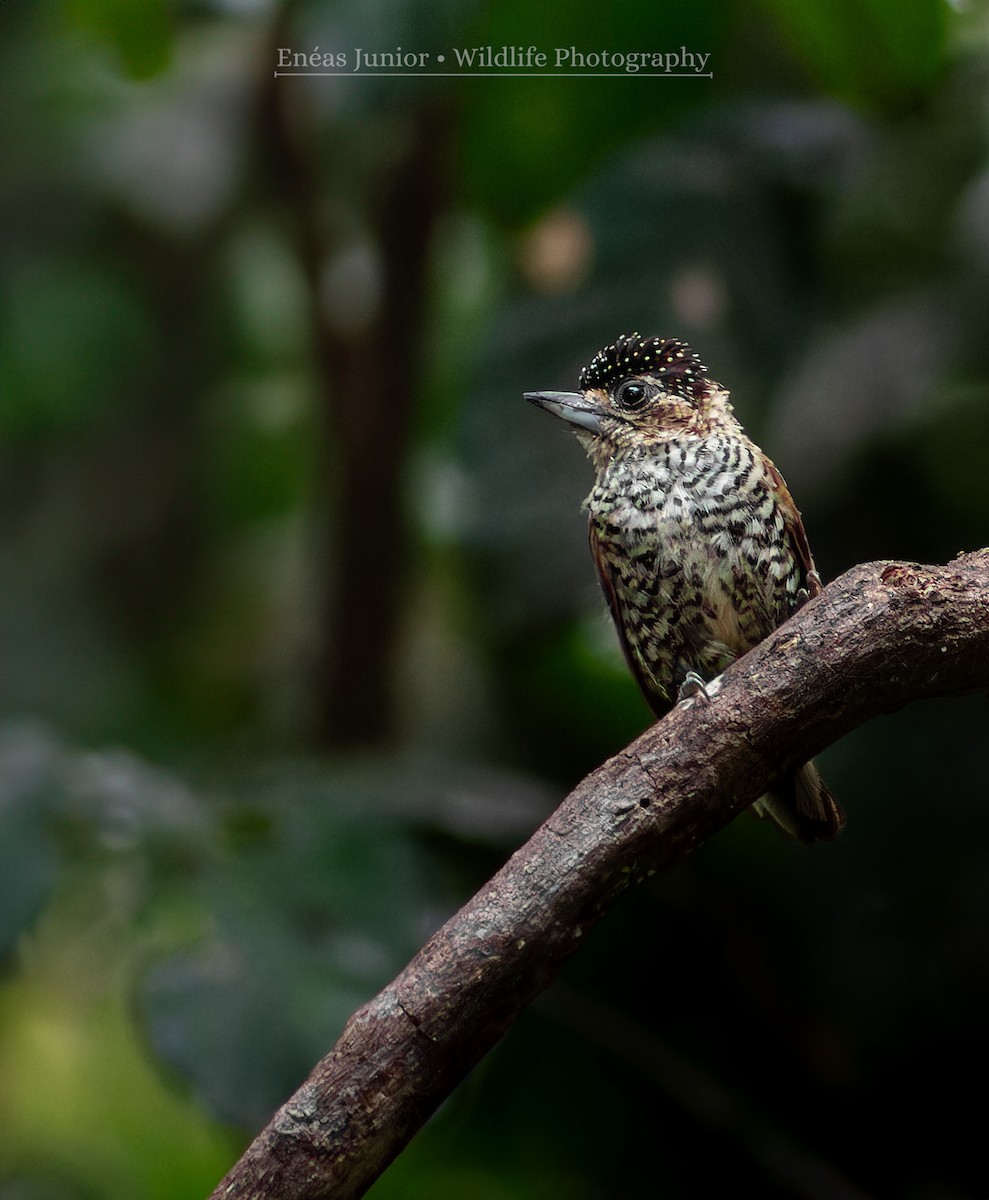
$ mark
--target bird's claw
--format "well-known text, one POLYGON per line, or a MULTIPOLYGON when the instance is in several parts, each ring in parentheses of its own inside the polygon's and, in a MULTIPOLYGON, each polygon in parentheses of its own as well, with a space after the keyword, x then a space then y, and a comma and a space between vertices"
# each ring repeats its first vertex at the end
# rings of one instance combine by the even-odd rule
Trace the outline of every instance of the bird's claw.
POLYGON ((679 687, 677 699, 678 703, 688 699, 693 699, 701 701, 706 704, 711 702, 711 698, 704 680, 695 671, 688 671, 679 687))

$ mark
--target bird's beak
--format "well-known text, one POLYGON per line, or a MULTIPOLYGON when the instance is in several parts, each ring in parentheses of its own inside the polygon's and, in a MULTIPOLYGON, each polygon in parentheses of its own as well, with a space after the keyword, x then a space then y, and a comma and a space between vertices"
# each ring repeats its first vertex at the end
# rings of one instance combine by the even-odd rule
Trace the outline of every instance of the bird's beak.
POLYGON ((601 411, 600 407, 579 393, 551 392, 524 393, 525 399, 571 424, 597 434, 601 432, 601 411))

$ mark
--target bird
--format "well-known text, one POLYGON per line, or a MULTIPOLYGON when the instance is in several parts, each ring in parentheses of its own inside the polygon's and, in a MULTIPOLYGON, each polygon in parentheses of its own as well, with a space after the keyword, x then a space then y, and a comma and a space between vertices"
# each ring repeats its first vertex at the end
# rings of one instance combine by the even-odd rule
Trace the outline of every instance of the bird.
MULTIPOLYGON (((595 468, 595 483, 585 502, 592 558, 629 667, 653 714, 660 719, 683 697, 700 693, 732 662, 760 642, 822 588, 800 514, 776 465, 746 434, 734 414, 728 391, 710 378, 696 351, 677 338, 646 337, 625 333, 596 353, 580 372, 577 392, 526 392, 525 399, 569 424, 595 468)), ((752 807, 757 816, 767 817, 792 837, 804 843, 832 840, 844 826, 844 813, 811 761, 777 781, 752 807)))

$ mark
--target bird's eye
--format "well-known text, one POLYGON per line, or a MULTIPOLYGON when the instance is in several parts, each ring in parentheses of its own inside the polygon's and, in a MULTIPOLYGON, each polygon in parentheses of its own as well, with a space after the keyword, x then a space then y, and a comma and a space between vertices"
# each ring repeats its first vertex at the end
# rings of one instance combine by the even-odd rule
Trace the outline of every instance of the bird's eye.
POLYGON ((642 408, 649 400, 655 389, 640 381, 631 380, 621 384, 614 394, 614 400, 619 407, 627 411, 634 411, 642 408))

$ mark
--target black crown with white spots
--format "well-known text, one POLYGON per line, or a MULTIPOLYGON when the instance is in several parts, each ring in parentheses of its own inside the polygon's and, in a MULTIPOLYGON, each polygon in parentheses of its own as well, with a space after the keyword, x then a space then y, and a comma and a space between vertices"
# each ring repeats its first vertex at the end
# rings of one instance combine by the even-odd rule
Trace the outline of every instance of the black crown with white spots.
POLYGON ((668 392, 690 399, 697 399, 709 386, 704 378, 706 370, 699 357, 687 343, 676 339, 646 338, 637 333, 621 336, 598 352, 580 372, 579 387, 582 391, 592 388, 608 389, 615 383, 630 376, 645 375, 652 377, 668 392))

